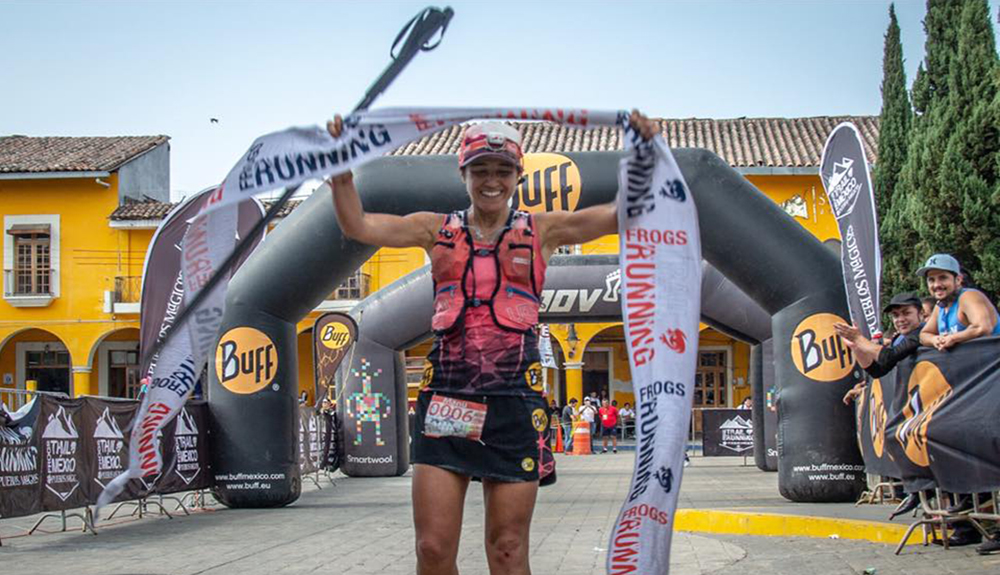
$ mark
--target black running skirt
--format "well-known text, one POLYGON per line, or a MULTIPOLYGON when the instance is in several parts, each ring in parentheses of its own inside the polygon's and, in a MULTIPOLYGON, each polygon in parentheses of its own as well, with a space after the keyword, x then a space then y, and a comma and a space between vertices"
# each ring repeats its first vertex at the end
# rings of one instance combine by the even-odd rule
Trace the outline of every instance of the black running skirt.
POLYGON ((415 428, 413 434, 411 463, 436 466, 475 479, 486 479, 503 482, 522 482, 543 480, 542 485, 555 481, 554 460, 548 445, 549 424, 547 407, 542 396, 530 395, 522 397, 470 395, 435 392, 428 390, 418 394, 415 428), (486 405, 486 416, 478 439, 452 436, 434 437, 427 434, 442 429, 428 424, 428 411, 434 395, 486 405))

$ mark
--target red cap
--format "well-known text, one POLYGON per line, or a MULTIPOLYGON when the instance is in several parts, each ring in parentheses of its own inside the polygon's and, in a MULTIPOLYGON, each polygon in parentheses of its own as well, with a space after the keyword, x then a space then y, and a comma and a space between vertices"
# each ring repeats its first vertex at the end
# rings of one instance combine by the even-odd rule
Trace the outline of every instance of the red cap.
POLYGON ((496 157, 510 162, 521 169, 522 164, 521 135, 515 128, 499 122, 485 122, 480 124, 469 126, 464 133, 459 152, 459 169, 463 168, 474 160, 484 157, 496 157))

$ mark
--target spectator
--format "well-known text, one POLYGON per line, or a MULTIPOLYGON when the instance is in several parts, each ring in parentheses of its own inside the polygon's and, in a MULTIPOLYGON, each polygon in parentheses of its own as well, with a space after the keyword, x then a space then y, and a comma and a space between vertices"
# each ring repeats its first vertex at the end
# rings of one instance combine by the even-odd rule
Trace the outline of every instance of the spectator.
POLYGON ((928 290, 936 301, 936 305, 920 334, 920 344, 943 351, 957 344, 980 337, 1000 335, 1000 317, 995 307, 980 290, 962 287, 962 278, 958 261, 949 254, 934 254, 916 274, 925 279, 928 290))
MULTIPOLYGON (((891 316, 896 335, 888 346, 882 346, 865 338, 856 327, 840 323, 834 325, 835 330, 853 352, 859 363, 871 377, 876 378, 883 376, 893 369, 900 360, 914 353, 920 344, 920 334, 926 319, 923 313, 921 302, 916 296, 910 293, 901 293, 894 296, 883 311, 891 316)), ((862 392, 852 389, 844 399, 846 404, 862 392)))
POLYGON ((936 299, 930 296, 925 296, 920 298, 923 315, 925 320, 930 317, 936 305, 936 299))
POLYGON ((589 425, 591 432, 590 436, 591 438, 591 450, 593 451, 594 446, 595 426, 597 418, 597 411, 592 402, 591 397, 586 397, 584 400, 584 404, 580 411, 580 419, 589 425))
POLYGON ((745 398, 741 404, 740 409, 747 410, 752 410, 752 398, 748 396, 748 397, 745 398))
POLYGON ((599 410, 602 442, 603 446, 602 453, 607 453, 608 438, 612 438, 613 449, 613 453, 617 453, 617 429, 619 414, 617 407, 611 405, 607 399, 604 399, 599 410))
POLYGON ((568 404, 563 408, 561 420, 563 427, 563 439, 566 453, 572 452, 573 443, 572 434, 572 430, 573 422, 578 418, 577 403, 577 398, 571 398, 568 404))
POLYGON ((622 424, 623 439, 634 435, 634 413, 629 402, 625 402, 618 414, 622 424))

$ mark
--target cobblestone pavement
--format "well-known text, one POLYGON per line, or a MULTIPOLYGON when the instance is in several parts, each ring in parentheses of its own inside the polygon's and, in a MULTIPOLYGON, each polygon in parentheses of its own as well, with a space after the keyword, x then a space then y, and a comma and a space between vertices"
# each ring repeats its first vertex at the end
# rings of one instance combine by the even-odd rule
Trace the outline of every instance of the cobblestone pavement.
MULTIPOLYGON (((217 506, 173 519, 158 516, 102 522, 98 537, 76 531, 21 536, 37 517, 0 520, 0 564, 4 573, 98 575, 153 574, 200 575, 252 575, 325 573, 350 575, 413 573, 414 565, 408 477, 368 479, 337 476, 335 488, 324 478, 320 490, 308 483, 300 500, 288 508, 264 510, 231 510, 217 506)), ((897 558, 891 546, 860 541, 675 533, 671 572, 675 575, 758 573, 794 574, 861 573, 873 567, 878 575, 961 573, 965 575, 1000 573, 1000 556, 979 557, 969 548, 946 550, 936 547, 909 547, 897 558)), ((632 453, 578 457, 558 456, 559 483, 541 490, 532 530, 532 567, 537 575, 603 574, 607 536, 627 490, 633 459, 632 453)), ((681 507, 749 510, 865 519, 886 517, 885 507, 842 505, 796 505, 777 495, 776 474, 763 473, 735 458, 698 459, 685 472, 681 493, 681 507)), ((487 574, 482 544, 484 526, 482 491, 472 488, 469 495, 460 551, 460 568, 464 575, 487 574)), ((42 528, 53 531, 60 525, 51 519, 42 528)))

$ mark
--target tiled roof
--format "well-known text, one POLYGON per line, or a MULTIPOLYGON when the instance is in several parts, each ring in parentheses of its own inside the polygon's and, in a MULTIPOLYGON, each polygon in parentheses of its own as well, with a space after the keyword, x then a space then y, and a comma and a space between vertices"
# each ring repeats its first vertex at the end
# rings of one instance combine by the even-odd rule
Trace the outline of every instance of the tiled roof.
MULTIPOLYGON (((671 147, 701 147, 714 152, 735 168, 818 168, 824 144, 830 132, 841 122, 850 121, 856 125, 863 138, 870 162, 876 162, 879 130, 879 116, 824 116, 801 118, 673 119, 656 119, 671 147)), ((622 149, 621 131, 612 127, 581 129, 545 123, 511 122, 522 133, 524 153, 551 152, 610 151, 622 149)), ((456 125, 395 150, 394 155, 424 155, 457 154, 462 127, 456 125)), ((121 205, 111 216, 111 220, 153 220, 163 218, 175 204, 159 202, 143 202, 121 205)), ((278 217, 285 216, 300 203, 294 200, 283 208, 278 217)))
MULTIPOLYGON (((850 121, 858 127, 872 163, 876 160, 879 123, 878 116, 823 116, 802 118, 671 119, 656 119, 669 145, 674 148, 692 147, 705 148, 715 153, 735 168, 818 168, 824 144, 830 132, 841 122, 850 121)), ((582 129, 547 123, 511 122, 522 133, 524 153, 550 152, 614 151, 622 149, 621 131, 612 127, 582 129)), ((462 127, 456 126, 400 148, 393 154, 408 155, 457 154, 462 127)))
POLYGON ((87 171, 111 171, 133 158, 167 141, 168 136, 152 136, 94 137, 44 137, 10 136, 0 137, 0 173, 87 171))
MULTIPOLYGON (((177 203, 173 203, 153 201, 145 201, 143 202, 129 202, 120 206, 111 214, 110 219, 114 221, 159 220, 165 218, 177 203)), ((302 200, 291 200, 279 210, 277 217, 285 217, 300 204, 302 200)), ((270 208, 272 201, 263 201, 265 209, 270 208)))

